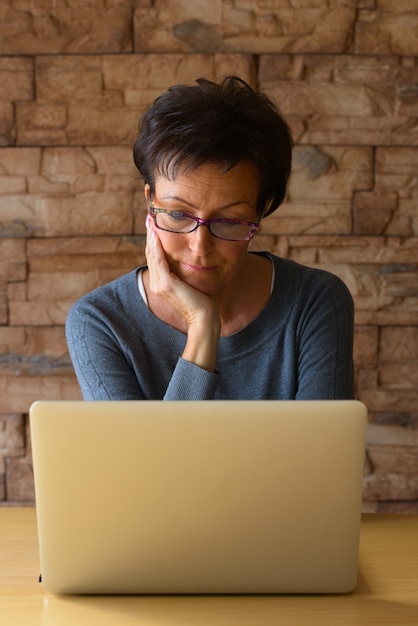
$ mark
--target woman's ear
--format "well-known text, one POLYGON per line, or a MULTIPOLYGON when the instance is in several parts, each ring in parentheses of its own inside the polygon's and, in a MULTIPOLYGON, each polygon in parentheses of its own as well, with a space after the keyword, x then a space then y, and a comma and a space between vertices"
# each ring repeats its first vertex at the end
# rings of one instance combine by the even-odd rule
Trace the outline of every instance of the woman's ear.
POLYGON ((144 194, 147 205, 148 206, 150 202, 151 199, 150 186, 147 182, 144 187, 144 194))

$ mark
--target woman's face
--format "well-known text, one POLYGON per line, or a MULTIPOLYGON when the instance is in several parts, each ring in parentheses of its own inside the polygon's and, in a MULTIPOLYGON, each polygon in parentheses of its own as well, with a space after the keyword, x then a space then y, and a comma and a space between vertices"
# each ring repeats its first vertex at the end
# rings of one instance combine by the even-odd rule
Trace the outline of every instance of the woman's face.
MULTIPOLYGON (((245 220, 254 222, 258 221, 256 208, 259 189, 259 177, 255 166, 249 163, 241 163, 227 172, 223 172, 214 164, 206 164, 188 172, 180 170, 174 181, 161 176, 155 178, 155 196, 149 199, 149 185, 145 186, 145 194, 148 201, 152 199, 154 207, 167 210, 179 210, 202 219, 225 218, 245 220)), ((245 274, 245 265, 248 260, 248 241, 231 242, 219 239, 213 236, 206 225, 201 225, 189 234, 177 234, 155 229, 166 255, 171 271, 188 284, 209 295, 214 295, 240 281, 245 274)))

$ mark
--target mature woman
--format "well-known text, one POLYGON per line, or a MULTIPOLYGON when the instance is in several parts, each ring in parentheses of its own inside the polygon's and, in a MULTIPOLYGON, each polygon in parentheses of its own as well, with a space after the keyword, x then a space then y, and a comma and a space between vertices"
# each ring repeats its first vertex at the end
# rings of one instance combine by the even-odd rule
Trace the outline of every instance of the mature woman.
POLYGON ((349 292, 339 278, 321 270, 308 268, 265 252, 255 254, 247 250, 262 221, 283 203, 291 165, 292 134, 277 108, 264 94, 255 92, 241 80, 230 76, 219 85, 201 78, 193 86, 177 85, 161 95, 144 115, 134 149, 134 161, 144 181, 145 198, 148 207, 146 252, 147 264, 84 296, 70 311, 67 322, 67 339, 74 366, 85 399, 316 399, 351 398, 353 394, 352 354, 353 306, 349 292))

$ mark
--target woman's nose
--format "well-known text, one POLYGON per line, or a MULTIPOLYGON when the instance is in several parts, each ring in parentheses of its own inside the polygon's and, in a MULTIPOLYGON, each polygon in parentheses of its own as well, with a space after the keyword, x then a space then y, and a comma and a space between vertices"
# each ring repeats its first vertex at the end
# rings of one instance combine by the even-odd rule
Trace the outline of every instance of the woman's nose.
POLYGON ((213 247, 215 238, 211 233, 207 225, 200 224, 194 231, 189 234, 189 248, 201 256, 206 255, 210 252, 213 247))

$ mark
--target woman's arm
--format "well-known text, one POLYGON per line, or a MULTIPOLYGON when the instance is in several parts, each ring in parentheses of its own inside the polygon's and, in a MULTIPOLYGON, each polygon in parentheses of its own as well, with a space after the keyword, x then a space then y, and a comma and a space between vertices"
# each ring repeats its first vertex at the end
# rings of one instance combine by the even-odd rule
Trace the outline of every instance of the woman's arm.
POLYGON ((324 273, 313 287, 300 320, 297 337, 299 344, 297 374, 298 381, 296 399, 349 399, 354 397, 353 354, 353 327, 354 309, 351 294, 343 282, 336 276, 324 273))

